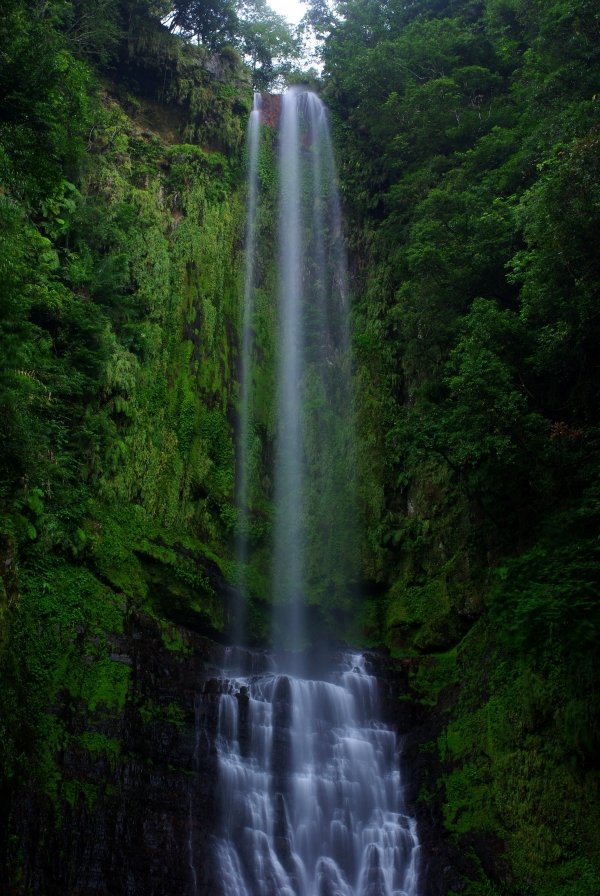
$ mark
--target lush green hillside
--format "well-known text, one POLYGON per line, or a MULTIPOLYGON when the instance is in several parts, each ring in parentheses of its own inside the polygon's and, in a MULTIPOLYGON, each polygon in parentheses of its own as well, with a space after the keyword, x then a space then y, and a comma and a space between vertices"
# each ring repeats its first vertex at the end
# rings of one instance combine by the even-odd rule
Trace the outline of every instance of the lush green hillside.
MULTIPOLYGON (((394 650, 429 654, 414 681, 424 700, 444 707, 437 744, 443 762, 423 797, 444 791, 445 822, 468 851, 474 831, 484 831, 506 845, 506 871, 498 892, 592 895, 600 885, 598 825, 600 570, 598 553, 599 317, 600 270, 595 238, 600 224, 600 96, 600 13, 593 2, 523 3, 519 1, 372 3, 349 0, 339 6, 343 17, 323 18, 326 96, 335 116, 355 270, 355 340, 364 463, 364 499, 367 521, 366 567, 380 588, 364 609, 368 632, 394 650)), ((497 892, 483 884, 472 892, 497 892)))
POLYGON ((252 91, 249 79, 235 51, 217 56, 173 37, 143 8, 131 7, 131 32, 124 32, 113 8, 104 10, 116 33, 111 48, 82 48, 59 7, 11 4, 11 15, 3 21, 0 142, 2 182, 0 256, 2 388, 1 509, 2 760, 4 785, 29 776, 56 799, 77 798, 76 782, 64 783, 56 760, 68 739, 63 723, 49 710, 60 691, 87 705, 91 714, 119 711, 128 693, 130 668, 110 659, 130 612, 144 610, 158 619, 169 642, 173 620, 216 635, 225 628, 229 609, 221 599, 232 539, 233 439, 231 423, 236 396, 236 355, 243 214, 243 144, 252 91))

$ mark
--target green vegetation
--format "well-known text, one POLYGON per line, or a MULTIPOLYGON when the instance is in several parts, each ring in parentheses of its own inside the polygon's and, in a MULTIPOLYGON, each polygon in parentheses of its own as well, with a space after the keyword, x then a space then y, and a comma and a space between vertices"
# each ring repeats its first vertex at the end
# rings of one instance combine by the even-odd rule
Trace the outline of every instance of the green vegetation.
MULTIPOLYGON (((592 0, 387 0, 343 0, 338 5, 313 2, 307 20, 322 44, 325 67, 320 87, 332 111, 351 252, 364 592, 360 617, 365 641, 411 657, 411 687, 436 732, 422 748, 429 760, 421 798, 440 802, 445 827, 474 870, 463 892, 475 896, 595 896, 600 887, 600 724, 598 500, 600 343, 598 233, 600 222, 600 13, 592 0)), ((254 87, 266 88, 290 70, 296 39, 263 2, 159 3, 135 0, 30 3, 10 0, 0 22, 0 531, 0 755, 3 794, 24 781, 50 800, 58 817, 76 802, 94 805, 100 785, 65 774, 60 755, 86 755, 114 770, 122 759, 122 746, 103 726, 131 711, 145 732, 160 723, 179 730, 189 722, 177 702, 132 701, 130 659, 118 648, 132 612, 151 617, 172 657, 190 653, 181 627, 214 636, 226 630, 225 584, 235 577, 231 558, 243 211, 244 135, 254 87), (86 723, 74 734, 65 707, 86 723)), ((267 258, 257 274, 251 501, 250 623, 255 639, 264 639, 271 520, 269 466, 272 453, 275 267, 267 258)), ((268 249, 274 241, 275 134, 263 128, 259 238, 268 249)), ((331 611, 315 572, 313 602, 331 611)), ((332 532, 329 550, 340 552, 349 533, 332 532)))
POLYGON ((285 18, 269 7, 265 0, 244 0, 240 3, 233 0, 174 0, 167 15, 168 27, 213 50, 236 48, 249 66, 255 88, 265 90, 292 71, 292 61, 300 56, 300 44, 298 35, 293 34, 285 18))
POLYGON ((309 16, 324 45, 324 90, 335 118, 356 279, 354 323, 365 521, 365 571, 378 587, 364 605, 367 636, 399 653, 424 654, 412 678, 423 705, 437 707, 440 767, 423 794, 441 794, 446 827, 473 861, 474 893, 591 894, 600 886, 598 826, 599 668, 596 647, 600 634, 597 534, 599 329, 596 305, 600 276, 594 242, 600 211, 597 77, 600 70, 599 13, 594 3, 445 0, 378 3, 348 0, 338 5, 314 3, 309 16), (488 879, 473 838, 485 834, 498 855, 494 881, 488 879))
MULTIPOLYGON (((103 726, 120 717, 131 699, 131 658, 121 655, 120 640, 132 611, 157 617, 169 650, 186 651, 175 622, 210 633, 224 629, 226 611, 213 585, 227 567, 232 527, 233 454, 231 420, 236 393, 235 377, 243 171, 242 146, 252 87, 237 55, 212 56, 168 33, 149 4, 102 4, 87 11, 78 4, 27 4, 14 0, 0 26, 0 355, 0 400, 4 430, 0 456, 0 661, 3 683, 0 699, 2 787, 27 780, 53 801, 57 817, 76 800, 94 801, 97 785, 65 774, 60 757, 84 751, 116 765, 121 744, 103 734, 103 726), (86 730, 73 735, 68 717, 73 712, 86 730)), ((166 716, 181 725, 176 706, 166 716)))
POLYGON ((447 654, 441 657, 437 679, 415 678, 414 685, 428 697, 445 677, 447 683, 461 682, 457 704, 452 707, 437 744, 443 771, 439 778, 427 782, 427 796, 443 787, 445 824, 459 842, 468 843, 474 831, 498 839, 504 844, 502 860, 511 871, 498 890, 499 894, 523 891, 544 894, 593 894, 598 886, 598 773, 583 734, 590 720, 583 717, 590 703, 574 697, 585 680, 549 652, 534 666, 525 660, 515 664, 513 657, 489 651, 490 633, 480 622, 476 625, 457 652, 458 677, 447 654))

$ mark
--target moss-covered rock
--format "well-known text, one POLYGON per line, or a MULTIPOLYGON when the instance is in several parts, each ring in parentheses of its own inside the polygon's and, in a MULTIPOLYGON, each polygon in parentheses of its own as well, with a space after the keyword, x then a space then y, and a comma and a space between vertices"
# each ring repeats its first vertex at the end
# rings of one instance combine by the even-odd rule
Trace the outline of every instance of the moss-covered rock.
POLYGON ((574 750, 568 710, 572 671, 555 657, 547 656, 540 665, 519 661, 494 646, 493 632, 480 620, 454 650, 422 659, 412 668, 411 683, 419 699, 428 707, 420 734, 416 728, 410 737, 420 741, 420 759, 415 759, 421 786, 419 809, 426 838, 432 836, 439 846, 446 840, 454 869, 463 869, 453 887, 469 894, 517 894, 529 892, 545 896, 595 893, 600 877, 600 854, 597 847, 599 771, 574 750), (457 853, 469 859, 465 864, 455 857, 457 853), (435 833, 431 834, 431 819, 435 818, 435 833))

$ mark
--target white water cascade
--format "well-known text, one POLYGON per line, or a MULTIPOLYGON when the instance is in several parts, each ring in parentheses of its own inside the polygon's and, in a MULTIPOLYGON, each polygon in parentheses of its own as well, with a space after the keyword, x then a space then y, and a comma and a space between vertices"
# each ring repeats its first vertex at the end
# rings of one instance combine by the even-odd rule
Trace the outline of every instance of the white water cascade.
MULTIPOLYGON (((419 846, 415 821, 406 813, 399 764, 399 746, 394 731, 381 721, 377 684, 361 654, 348 652, 321 681, 311 676, 303 649, 311 638, 306 612, 306 601, 350 612, 349 585, 356 579, 358 558, 355 504, 355 467, 346 270, 336 173, 325 107, 314 94, 292 88, 282 98, 278 129, 278 200, 276 249, 277 261, 277 347, 275 413, 277 423, 273 469, 274 531, 272 549, 273 642, 279 661, 262 656, 255 672, 235 665, 235 656, 257 656, 231 648, 232 667, 220 673, 216 743, 218 812, 215 853, 218 896, 418 896, 419 846)), ((249 129, 249 178, 238 451, 238 582, 242 605, 248 588, 244 570, 250 554, 248 531, 251 520, 248 447, 252 426, 254 292, 261 240, 257 223, 260 217, 259 160, 260 99, 256 97, 249 129)), ((238 643, 244 642, 242 606, 231 630, 238 643)), ((196 866, 190 861, 194 895, 198 891, 196 866)))
POLYGON ((380 721, 376 679, 367 673, 362 655, 346 654, 339 669, 327 680, 310 680, 272 673, 230 679, 220 700, 217 744, 221 809, 221 830, 216 850, 222 883, 222 896, 417 896, 419 848, 415 822, 404 810, 396 734, 380 721))

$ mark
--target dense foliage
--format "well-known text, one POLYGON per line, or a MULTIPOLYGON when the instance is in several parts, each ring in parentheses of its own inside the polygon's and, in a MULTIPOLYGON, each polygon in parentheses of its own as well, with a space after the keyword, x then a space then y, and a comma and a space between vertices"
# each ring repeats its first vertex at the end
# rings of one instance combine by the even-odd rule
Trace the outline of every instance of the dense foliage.
POLYGON ((600 637, 598 532, 599 316, 600 271, 594 236, 600 224, 600 107, 597 89, 600 66, 600 14, 594 2, 473 0, 404 3, 345 0, 337 5, 314 3, 310 17, 323 40, 325 91, 336 120, 355 265, 355 343, 363 436, 367 567, 387 592, 367 603, 366 620, 374 637, 397 649, 439 654, 440 669, 454 668, 457 655, 466 680, 493 675, 488 690, 476 685, 460 699, 446 755, 458 764, 446 779, 448 825, 461 834, 484 828, 508 842, 517 892, 591 894, 598 885, 598 872, 586 863, 599 847, 586 844, 583 864, 558 874, 565 856, 577 857, 586 819, 575 808, 585 797, 570 775, 581 774, 589 794, 588 811, 594 812, 598 778, 600 668, 595 647, 600 637), (528 812, 545 831, 538 857, 526 848, 522 816, 492 791, 496 785, 525 789, 528 774, 534 789, 548 775, 569 805, 576 835, 570 839, 553 799, 523 797, 528 812), (545 755, 537 770, 519 771, 520 749, 531 763, 540 736, 546 740, 545 755), (475 711, 488 720, 487 740, 463 715, 475 711), (510 785, 503 783, 509 761, 516 763, 510 785))
POLYGON ((268 6, 265 0, 245 0, 241 5, 231 0, 174 0, 173 5, 166 18, 169 28, 214 50, 228 46, 237 48, 251 69, 253 82, 256 89, 267 89, 292 71, 293 60, 298 58, 300 51, 299 37, 293 33, 287 21, 268 6))
POLYGON ((0 753, 2 794, 0 888, 17 887, 24 856, 6 852, 12 789, 27 782, 51 803, 50 815, 96 794, 86 783, 64 774, 58 759, 68 744, 112 756, 120 745, 101 737, 102 720, 122 711, 129 690, 130 668, 114 658, 114 644, 132 611, 154 616, 169 643, 172 619, 214 634, 225 627, 228 608, 216 597, 215 584, 226 567, 232 527, 233 452, 230 422, 235 398, 235 335, 237 327, 244 132, 252 97, 250 80, 235 53, 212 57, 170 35, 149 5, 94 7, 115 30, 82 33, 85 10, 78 5, 16 2, 2 20, 0 86, 0 405, 4 431, 0 446, 0 753), (79 705, 86 729, 76 737, 55 710, 59 694, 79 705))
POLYGON ((326 87, 344 149, 342 180, 353 222, 354 253, 366 270, 359 278, 356 345, 360 368, 376 365, 383 377, 375 399, 363 393, 363 404, 377 400, 381 408, 380 464, 388 491, 386 528, 394 546, 415 535, 402 530, 415 507, 420 468, 435 468, 440 479, 437 500, 421 501, 414 522, 417 527, 423 510, 441 515, 462 499, 480 533, 470 555, 474 563, 532 547, 533 532, 557 509, 577 520, 587 490, 596 480, 598 417, 598 319, 595 307, 600 278, 592 237, 598 226, 598 97, 594 92, 599 64, 599 14, 594 4, 523 4, 516 2, 380 4, 346 2, 325 44, 326 87))
MULTIPOLYGON (((600 13, 592 0, 343 0, 336 6, 318 0, 306 19, 324 48, 323 86, 336 128, 352 258, 362 504, 365 639, 413 656, 413 686, 440 729, 427 748, 440 762, 420 796, 442 812, 446 829, 471 861, 469 893, 595 896, 600 885, 598 642, 600 636, 598 531, 600 272, 596 241, 600 223, 600 13)), ((134 607, 154 616, 171 645, 173 620, 215 635, 226 626, 227 607, 215 590, 231 573, 240 254, 243 241, 242 150, 252 86, 265 88, 289 69, 296 39, 265 3, 53 0, 43 3, 10 0, 0 23, 0 594, 2 796, 19 780, 33 781, 58 806, 95 795, 62 776, 57 757, 71 735, 50 707, 60 691, 87 708, 90 724, 78 746, 112 756, 120 744, 103 742, 93 719, 120 712, 128 694, 129 667, 111 661, 112 645, 134 607)), ((268 464, 274 429, 270 408, 274 270, 265 263, 258 292, 257 351, 256 486, 268 464)), ((254 499, 252 590, 264 590, 270 507, 258 489, 254 499)), ((271 133, 263 136, 261 183, 266 196, 274 186, 273 142, 271 133)), ((268 240, 273 218, 266 202, 261 229, 268 240)), ((262 631, 261 607, 250 610, 256 634, 262 631)))

